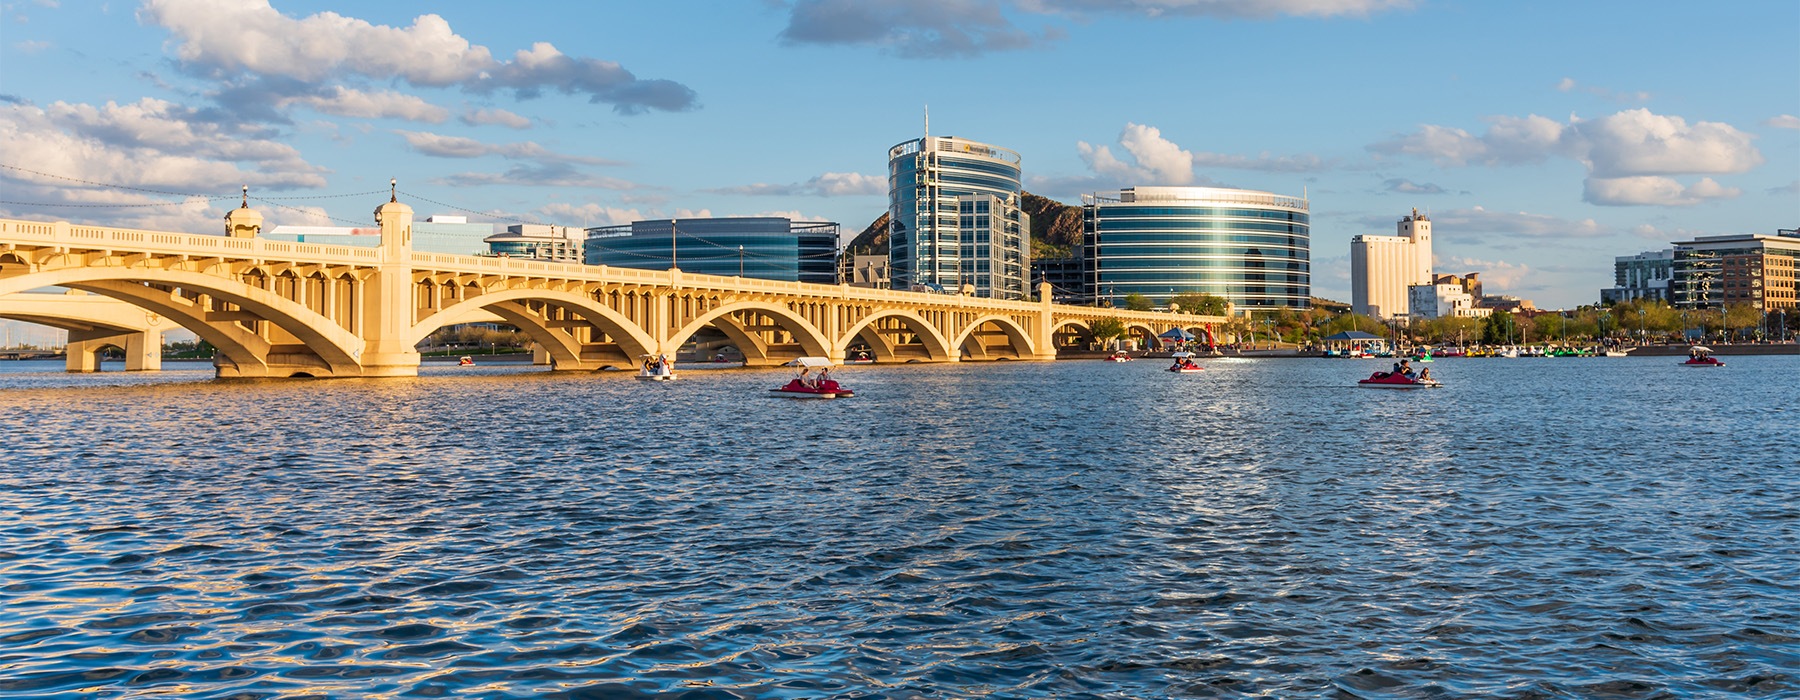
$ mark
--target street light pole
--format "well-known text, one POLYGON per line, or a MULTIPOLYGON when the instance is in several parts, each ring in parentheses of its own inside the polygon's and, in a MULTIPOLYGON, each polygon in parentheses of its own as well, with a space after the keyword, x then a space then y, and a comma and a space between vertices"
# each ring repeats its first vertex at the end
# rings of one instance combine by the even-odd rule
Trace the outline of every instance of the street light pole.
POLYGON ((744 248, 742 244, 738 245, 739 263, 740 261, 739 270, 739 277, 744 276, 744 265, 743 260, 744 252, 744 248))
POLYGON ((678 268, 677 259, 677 229, 678 221, 672 218, 671 223, 671 269, 678 268))

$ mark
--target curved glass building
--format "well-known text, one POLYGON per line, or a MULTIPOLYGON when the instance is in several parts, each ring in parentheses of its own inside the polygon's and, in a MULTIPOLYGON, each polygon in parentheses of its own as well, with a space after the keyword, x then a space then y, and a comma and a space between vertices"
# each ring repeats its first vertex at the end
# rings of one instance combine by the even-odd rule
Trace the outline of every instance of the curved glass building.
POLYGON ((1022 188, 1019 154, 1010 150, 960 138, 927 136, 896 145, 889 150, 890 223, 889 234, 889 271, 893 289, 932 289, 953 292, 968 288, 977 296, 1006 299, 1025 298, 1029 279, 1029 217, 1020 210, 1022 188))
POLYGON ((725 217, 637 221, 629 224, 586 229, 585 264, 661 270, 674 266, 691 273, 825 284, 837 284, 837 247, 840 226, 833 222, 795 222, 783 217, 725 217))
POLYGON ((1201 187, 1133 187, 1114 193, 1083 195, 1088 288, 1096 297, 1121 307, 1127 294, 1139 293, 1160 305, 1184 291, 1222 296, 1239 309, 1308 308, 1310 299, 1309 208, 1306 199, 1260 191, 1201 187))

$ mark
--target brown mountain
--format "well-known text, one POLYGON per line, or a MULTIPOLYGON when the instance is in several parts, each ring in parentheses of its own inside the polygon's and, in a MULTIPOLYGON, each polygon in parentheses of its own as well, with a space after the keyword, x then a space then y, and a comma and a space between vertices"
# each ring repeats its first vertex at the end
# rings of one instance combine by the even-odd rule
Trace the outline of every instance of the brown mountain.
MULTIPOLYGON (((1031 248, 1033 258, 1060 258, 1071 257, 1081 244, 1082 232, 1082 208, 1026 192, 1022 197, 1022 208, 1031 218, 1031 248)), ((846 244, 846 251, 855 254, 885 254, 888 250, 889 215, 885 212, 846 244)))

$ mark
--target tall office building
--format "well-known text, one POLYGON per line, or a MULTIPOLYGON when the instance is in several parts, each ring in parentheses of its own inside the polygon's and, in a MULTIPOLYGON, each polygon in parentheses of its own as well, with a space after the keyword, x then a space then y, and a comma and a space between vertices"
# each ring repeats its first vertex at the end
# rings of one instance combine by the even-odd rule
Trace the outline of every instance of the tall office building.
POLYGON ((1633 300, 1661 301, 1666 303, 1670 301, 1670 287, 1673 277, 1674 249, 1665 249, 1660 251, 1646 251, 1636 255, 1615 257, 1615 284, 1613 288, 1601 290, 1601 300, 1604 305, 1633 300))
POLYGON ((1261 191, 1202 187, 1139 187, 1083 196, 1086 293, 1120 307, 1128 294, 1139 293, 1160 306, 1179 293, 1193 292, 1222 296, 1238 310, 1310 307, 1310 229, 1308 200, 1261 191))
POLYGON ((928 289, 956 292, 969 289, 975 296, 1016 300, 1027 295, 1030 275, 1029 216, 1021 210, 1022 183, 1019 154, 1006 149, 955 137, 927 136, 894 145, 889 152, 890 223, 889 232, 891 285, 896 289, 928 289))
POLYGON ((676 267, 690 273, 826 284, 838 283, 837 250, 840 226, 833 222, 796 222, 783 217, 723 217, 636 221, 628 224, 587 229, 586 264, 660 270, 676 267))
POLYGON ((1431 221, 1415 209, 1397 222, 1397 236, 1357 235, 1351 241, 1352 312, 1382 319, 1404 317, 1410 314, 1409 286, 1433 284, 1432 266, 1431 221))

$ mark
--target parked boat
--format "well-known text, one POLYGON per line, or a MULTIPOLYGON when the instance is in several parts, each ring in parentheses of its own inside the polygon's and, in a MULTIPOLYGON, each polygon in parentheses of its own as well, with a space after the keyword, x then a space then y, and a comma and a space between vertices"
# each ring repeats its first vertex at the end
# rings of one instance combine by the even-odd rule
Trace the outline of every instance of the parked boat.
POLYGON ((1128 353, 1122 350, 1113 353, 1105 359, 1110 362, 1125 362, 1132 361, 1134 358, 1128 353))
POLYGON ((818 357, 801 357, 787 364, 799 368, 798 375, 783 387, 769 390, 771 396, 796 399, 822 399, 849 398, 854 396, 854 392, 844 387, 831 377, 830 370, 833 364, 828 358, 818 357))

